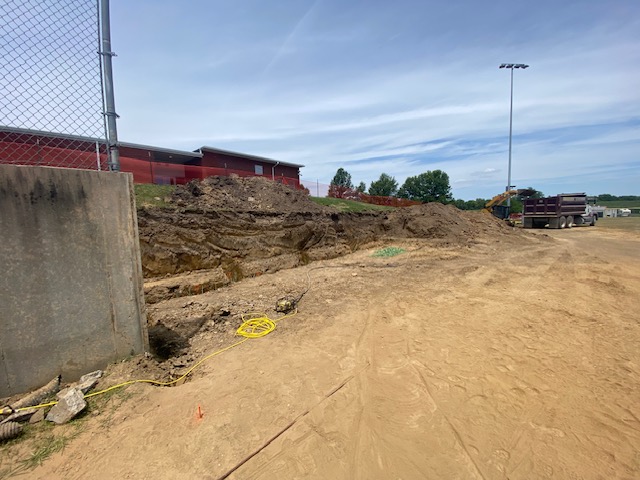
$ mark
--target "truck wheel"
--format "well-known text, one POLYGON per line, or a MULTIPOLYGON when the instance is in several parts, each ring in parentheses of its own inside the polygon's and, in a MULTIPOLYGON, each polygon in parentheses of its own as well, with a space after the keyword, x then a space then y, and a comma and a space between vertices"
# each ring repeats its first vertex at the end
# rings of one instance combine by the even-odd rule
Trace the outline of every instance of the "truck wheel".
POLYGON ((563 229, 565 228, 567 224, 567 220, 565 216, 561 216, 558 220, 558 227, 559 229, 563 229))
POLYGON ((567 220, 566 228, 572 228, 574 225, 574 218, 573 216, 569 216, 568 215, 567 220))

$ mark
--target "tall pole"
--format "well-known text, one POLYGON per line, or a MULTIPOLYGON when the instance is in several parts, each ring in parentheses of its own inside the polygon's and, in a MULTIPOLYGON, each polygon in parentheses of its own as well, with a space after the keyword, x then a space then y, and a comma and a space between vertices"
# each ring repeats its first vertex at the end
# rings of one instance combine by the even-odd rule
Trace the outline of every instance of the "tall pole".
MULTIPOLYGON (((506 68, 510 69, 510 112, 509 131, 508 176, 506 191, 511 190, 511 178, 512 156, 512 136, 513 102, 513 71, 518 68, 525 69, 529 67, 529 65, 523 64, 501 64, 498 68, 506 68)), ((511 204, 511 199, 508 195, 507 200, 507 207, 509 211, 511 204)))
POLYGON ((109 171, 120 171, 120 163, 118 147, 118 140, 116 123, 117 115, 115 111, 115 104, 113 82, 112 58, 115 54, 111 50, 110 25, 110 15, 109 0, 101 0, 101 26, 102 48, 101 54, 103 63, 104 75, 105 114, 107 123, 107 140, 109 156, 109 171))
MULTIPOLYGON (((506 188, 508 192, 511 188, 511 172, 512 150, 512 134, 513 100, 513 68, 510 68, 511 72, 510 101, 510 114, 509 137, 509 142, 508 165, 508 180, 506 188)), ((507 207, 510 212, 511 200, 510 195, 507 199, 507 207)))

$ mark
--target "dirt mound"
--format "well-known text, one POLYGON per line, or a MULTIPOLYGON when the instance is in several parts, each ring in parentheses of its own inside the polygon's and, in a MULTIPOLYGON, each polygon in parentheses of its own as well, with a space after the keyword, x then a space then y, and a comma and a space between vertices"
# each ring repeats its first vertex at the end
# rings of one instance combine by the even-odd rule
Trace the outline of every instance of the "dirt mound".
POLYGON ((175 210, 155 208, 143 208, 138 211, 138 217, 143 273, 150 280, 145 283, 146 301, 153 303, 169 298, 193 295, 216 289, 240 280, 299 266, 314 261, 338 257, 382 241, 410 238, 429 239, 441 245, 468 245, 480 242, 502 242, 521 233, 487 214, 476 212, 463 212, 450 205, 428 204, 380 212, 332 212, 328 209, 319 212, 235 211, 198 207, 189 204, 175 210))
POLYGON ((227 177, 213 176, 200 181, 193 181, 183 186, 177 187, 171 201, 180 207, 193 207, 205 209, 243 211, 294 212, 323 212, 325 208, 313 202, 305 191, 298 190, 263 177, 247 177, 243 178, 234 175, 227 177))
POLYGON ((513 229, 494 217, 477 212, 464 212, 451 205, 445 205, 438 203, 430 203, 421 205, 397 209, 390 213, 388 217, 391 233, 404 237, 425 238, 439 239, 449 243, 464 243, 483 234, 496 235, 512 233, 513 229))
POLYGON ((193 295, 216 289, 239 280, 298 266, 313 261, 338 257, 381 241, 400 238, 421 238, 447 245, 463 245, 473 243, 484 236, 494 242, 518 233, 495 218, 482 213, 461 211, 451 205, 433 203, 385 211, 341 212, 315 204, 306 193, 261 177, 212 177, 177 188, 171 202, 175 208, 144 207, 137 210, 143 271, 148 280, 145 285, 147 303, 153 303, 167 298, 193 295))

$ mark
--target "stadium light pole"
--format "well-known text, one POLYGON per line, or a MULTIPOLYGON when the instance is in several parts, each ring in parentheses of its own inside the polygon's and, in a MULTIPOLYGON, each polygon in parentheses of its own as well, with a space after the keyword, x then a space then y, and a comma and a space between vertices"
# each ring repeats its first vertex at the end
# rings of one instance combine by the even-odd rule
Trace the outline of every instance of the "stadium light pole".
MULTIPOLYGON (((505 68, 510 69, 511 73, 510 100, 510 115, 509 138, 508 178, 506 189, 508 192, 511 188, 511 176, 512 154, 512 131, 513 97, 513 70, 521 68, 522 69, 526 69, 530 65, 522 64, 504 63, 499 66, 500 69, 505 68)), ((507 206, 510 210, 511 203, 511 199, 509 196, 507 199, 507 206)))

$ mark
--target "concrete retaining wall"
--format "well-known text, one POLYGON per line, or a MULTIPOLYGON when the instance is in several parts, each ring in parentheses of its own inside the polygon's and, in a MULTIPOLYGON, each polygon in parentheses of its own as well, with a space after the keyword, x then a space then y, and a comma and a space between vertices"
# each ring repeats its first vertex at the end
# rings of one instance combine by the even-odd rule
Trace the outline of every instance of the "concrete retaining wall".
POLYGON ((40 386, 61 373, 64 381, 72 381, 83 374, 112 362, 144 351, 148 345, 132 174, 37 167, 0 165, 0 397, 27 391, 40 386))

